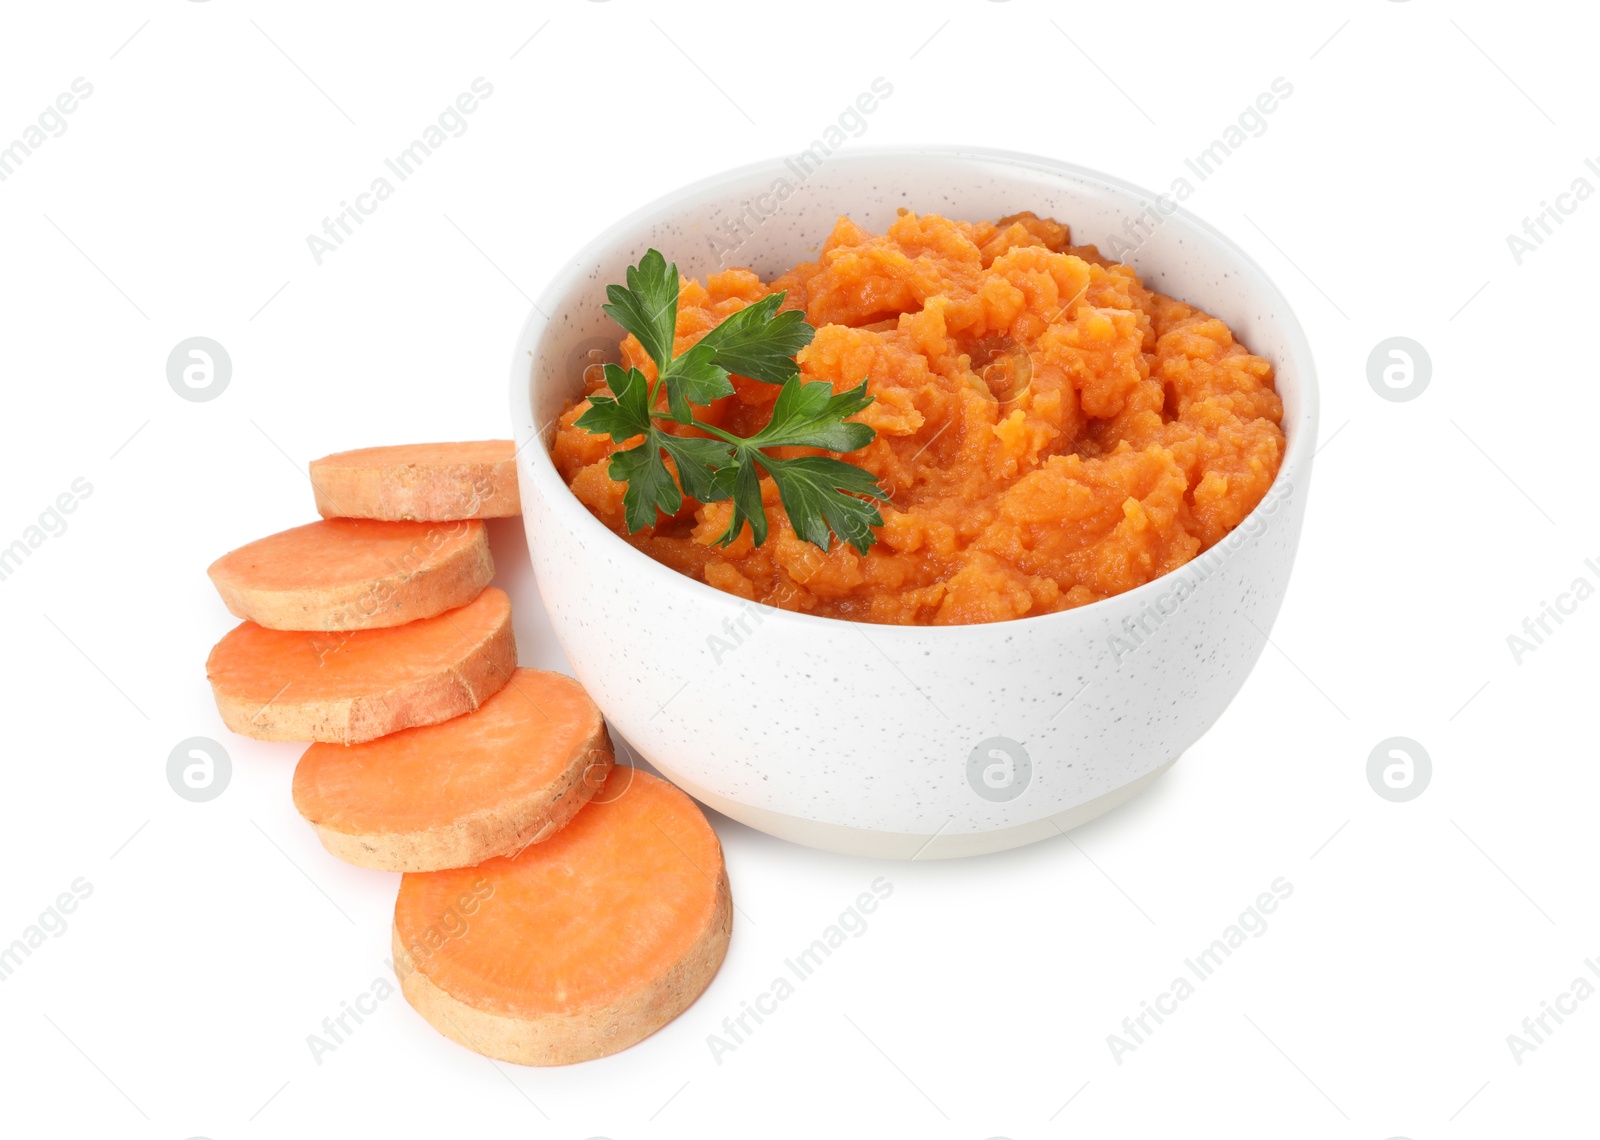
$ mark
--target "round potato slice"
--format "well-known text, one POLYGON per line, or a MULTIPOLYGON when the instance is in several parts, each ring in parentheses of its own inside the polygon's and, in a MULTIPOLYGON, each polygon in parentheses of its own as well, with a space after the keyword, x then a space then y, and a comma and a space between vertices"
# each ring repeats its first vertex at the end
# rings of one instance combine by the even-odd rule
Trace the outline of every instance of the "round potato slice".
POLYGON ((495 856, 512 855, 557 833, 602 786, 612 766, 613 752, 601 712, 578 682, 564 674, 519 668, 508 683, 473 712, 436 724, 410 729, 354 746, 314 743, 298 762, 293 781, 294 803, 330 852, 352 864, 387 871, 427 871, 473 866, 495 856))
POLYGON ((337 631, 394 627, 460 607, 475 598, 494 576, 485 524, 475 520, 433 525, 353 519, 326 519, 271 535, 233 551, 214 562, 208 571, 230 613, 274 630, 337 631))
POLYGON ((673 785, 637 769, 616 766, 599 794, 561 832, 511 858, 494 858, 476 867, 403 876, 392 929, 396 967, 406 999, 444 1036, 492 1058, 528 1065, 561 1065, 610 1055, 642 1040, 688 1008, 709 984, 724 958, 732 927, 732 902, 718 838, 696 804, 673 785))
POLYGON ((310 470, 318 511, 325 517, 347 517, 392 520, 444 521, 518 516, 520 512, 514 444, 508 440, 379 446, 337 453, 311 462, 310 470))
POLYGON ((207 671, 223 721, 231 731, 262 740, 359 743, 407 728, 439 722, 474 710, 504 685, 517 666, 510 600, 503 591, 490 587, 465 607, 395 628, 335 633, 279 631, 246 621, 224 636, 208 656, 207 671))

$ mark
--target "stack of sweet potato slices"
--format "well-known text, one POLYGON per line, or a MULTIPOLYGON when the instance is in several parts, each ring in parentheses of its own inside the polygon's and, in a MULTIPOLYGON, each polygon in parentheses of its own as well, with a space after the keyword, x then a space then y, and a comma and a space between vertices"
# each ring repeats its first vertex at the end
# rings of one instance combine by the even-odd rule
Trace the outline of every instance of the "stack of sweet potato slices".
POLYGON ((211 652, 206 669, 224 722, 234 732, 262 740, 311 742, 293 774, 293 801, 330 853, 358 866, 403 873, 392 932, 396 970, 408 1001, 443 1035, 490 1057, 531 1065, 565 1064, 615 1053, 656 1031, 693 1003, 721 966, 731 931, 732 905, 719 840, 697 805, 675 787, 634 768, 616 766, 603 715, 579 683, 566 675, 518 668, 508 595, 495 587, 485 521, 518 513, 513 444, 508 441, 372 447, 317 459, 310 470, 321 520, 258 540, 219 558, 208 571, 229 611, 243 620, 211 652))

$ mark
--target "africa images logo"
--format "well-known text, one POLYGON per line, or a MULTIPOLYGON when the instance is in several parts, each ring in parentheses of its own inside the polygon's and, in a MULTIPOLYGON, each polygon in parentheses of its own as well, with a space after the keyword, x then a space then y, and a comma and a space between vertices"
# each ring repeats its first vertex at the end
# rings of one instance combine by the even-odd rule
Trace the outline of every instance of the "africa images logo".
POLYGON ((979 797, 994 803, 1008 802, 1022 795, 1030 784, 1032 776, 1031 758, 1021 743, 1002 735, 984 740, 974 747, 967 759, 966 772, 968 783, 979 797))

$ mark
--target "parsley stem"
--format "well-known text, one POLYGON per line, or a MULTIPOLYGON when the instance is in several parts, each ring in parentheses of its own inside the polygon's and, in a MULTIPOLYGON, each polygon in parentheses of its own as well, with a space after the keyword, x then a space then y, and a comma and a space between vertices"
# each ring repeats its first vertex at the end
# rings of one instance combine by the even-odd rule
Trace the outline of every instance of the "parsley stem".
MULTIPOLYGON (((692 417, 690 422, 687 426, 695 427, 707 432, 740 450, 747 444, 747 440, 724 431, 712 425, 702 422, 696 417, 692 417)), ((660 411, 651 412, 652 418, 664 419, 674 422, 678 422, 672 416, 670 412, 660 411)))

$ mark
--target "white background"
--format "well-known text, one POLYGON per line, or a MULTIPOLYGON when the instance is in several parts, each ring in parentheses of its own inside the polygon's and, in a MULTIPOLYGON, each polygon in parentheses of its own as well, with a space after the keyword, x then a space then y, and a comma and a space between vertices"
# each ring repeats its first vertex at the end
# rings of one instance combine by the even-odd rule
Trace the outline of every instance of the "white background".
MULTIPOLYGON (((80 477, 94 492, 0 589, 7 741, 0 944, 10 943, 80 876, 94 892, 0 989, 0 1132, 134 1137, 791 1135, 1488 1137, 1593 1134, 1600 1001, 1592 998, 1518 1065, 1505 1040, 1599 958, 1594 711, 1600 600, 1585 603, 1518 665, 1505 639, 1600 557, 1595 519, 1593 277, 1600 203, 1590 199, 1518 266, 1505 239, 1600 156, 1592 62, 1595 23, 1576 5, 1397 2, 1100 5, 967 3, 325 5, 137 0, 125 4, 9 5, 0 32, 0 145, 18 135, 80 75, 94 93, 0 188, 4 394, 0 546, 80 477), (203 679, 207 649, 232 623, 203 574, 220 552, 314 516, 303 464, 338 448, 420 439, 507 436, 507 353, 533 296, 583 242, 644 201, 716 170, 804 147, 876 76, 894 84, 862 144, 969 142, 1053 155, 1162 189, 1280 75, 1294 94, 1187 204, 1248 248, 1290 294, 1314 344, 1323 386, 1323 437, 1295 579, 1263 660, 1226 716, 1153 791, 1068 838, 966 863, 880 863, 813 853, 717 819, 740 914, 724 968, 688 1014, 643 1044, 604 1061, 549 1072, 491 1063, 441 1038, 395 996, 319 1066, 305 1038, 383 976, 396 877, 343 866, 323 851, 288 799, 296 749, 227 735, 203 679), (879 875, 895 888, 869 925, 719 1066, 705 1040, 879 875), (495 89, 455 137, 319 267, 304 241, 480 75, 495 89), (1105 1042, 1278 876, 1295 890, 1255 937, 1120 1066, 1105 1042), (209 804, 180 800, 165 780, 168 751, 192 735, 221 740, 234 759, 231 785, 209 804), (195 334, 227 346, 234 377, 215 402, 186 403, 166 383, 168 351, 195 334), (1420 399, 1389 403, 1367 385, 1367 353, 1392 334, 1426 345, 1435 373, 1420 399), (1391 804, 1367 786, 1367 753, 1394 734, 1425 745, 1435 773, 1421 797, 1391 804)), ((513 523, 495 534, 526 665, 556 662, 513 523)))

